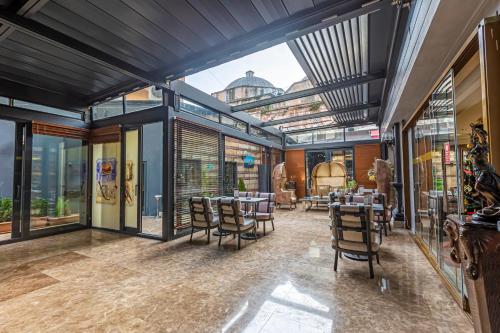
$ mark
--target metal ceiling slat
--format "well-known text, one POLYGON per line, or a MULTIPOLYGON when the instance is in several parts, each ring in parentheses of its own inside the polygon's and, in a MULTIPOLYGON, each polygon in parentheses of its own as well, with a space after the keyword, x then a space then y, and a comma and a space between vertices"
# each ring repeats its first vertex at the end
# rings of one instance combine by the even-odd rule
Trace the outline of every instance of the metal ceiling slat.
POLYGON ((309 61, 309 66, 313 68, 315 73, 317 77, 317 81, 318 85, 322 85, 320 84, 325 81, 325 79, 317 62, 314 56, 313 50, 311 49, 307 36, 303 36, 303 37, 299 39, 302 41, 303 51, 304 49, 305 54, 307 54, 309 61))
POLYGON ((248 32, 256 29, 266 24, 266 23, 251 1, 219 0, 226 9, 238 23, 242 26, 244 30, 248 32))
POLYGON ((322 85, 326 83, 329 81, 320 58, 318 56, 320 52, 316 48, 316 46, 314 42, 314 36, 313 34, 309 34, 303 37, 307 40, 306 47, 307 48, 309 48, 311 57, 310 57, 313 62, 316 66, 320 75, 321 80, 319 84, 322 85))
POLYGON ((333 50, 335 51, 335 60, 339 69, 340 69, 340 75, 339 80, 341 80, 347 76, 346 71, 346 69, 342 60, 342 57, 340 49, 338 42, 338 38, 336 37, 335 26, 331 26, 326 30, 328 30, 328 34, 330 38, 330 41, 333 46, 333 50))
POLYGON ((322 29, 321 32, 322 43, 326 46, 327 52, 326 51, 329 61, 329 63, 333 70, 333 76, 336 82, 340 79, 340 72, 338 68, 337 64, 334 60, 335 55, 328 35, 328 30, 326 29, 322 29))
POLYGON ((349 64, 348 60, 349 61, 347 53, 347 48, 345 40, 343 24, 341 23, 340 23, 335 26, 335 35, 337 39, 339 44, 341 57, 341 62, 342 60, 346 73, 344 79, 352 76, 351 70, 349 64))
POLYGON ((296 13, 309 8, 314 7, 314 4, 312 0, 282 0, 282 1, 286 8, 288 13, 292 15, 296 13))
POLYGON ((366 14, 359 17, 361 36, 360 34, 361 54, 361 64, 362 74, 364 75, 368 73, 370 69, 368 63, 369 59, 368 50, 368 15, 366 14))
POLYGON ((362 75, 361 63, 360 46, 360 37, 359 24, 359 20, 360 19, 356 18, 351 20, 351 28, 353 40, 354 52, 354 58, 356 70, 357 75, 362 75))
POLYGON ((349 64, 351 75, 351 77, 353 77, 357 74, 355 66, 354 54, 353 50, 352 33, 350 24, 350 20, 348 21, 343 22, 343 25, 344 39, 346 43, 346 47, 347 59, 349 64))
POLYGON ((251 0, 251 1, 257 10, 264 19, 268 24, 280 19, 287 17, 288 15, 287 11, 283 4, 280 0, 251 0))
POLYGON ((295 42, 306 62, 308 66, 314 77, 314 81, 318 82, 322 82, 319 74, 314 64, 313 63, 311 58, 308 52, 305 47, 303 42, 301 38, 299 38, 295 40, 295 42))
POLYGON ((329 64, 328 58, 326 54, 326 50, 322 44, 321 41, 321 37, 317 37, 317 32, 316 32, 311 35, 314 37, 315 50, 316 52, 316 57, 319 61, 327 79, 327 84, 331 84, 335 81, 335 77, 331 74, 333 73, 329 64))

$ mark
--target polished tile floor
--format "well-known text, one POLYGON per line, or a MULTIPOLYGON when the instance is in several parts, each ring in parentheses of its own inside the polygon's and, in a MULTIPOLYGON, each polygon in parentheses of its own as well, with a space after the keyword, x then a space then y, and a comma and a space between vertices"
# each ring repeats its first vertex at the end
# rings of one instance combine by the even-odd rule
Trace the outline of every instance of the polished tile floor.
POLYGON ((413 332, 472 332, 471 323, 452 299, 434 271, 406 232, 400 229, 395 230, 382 244, 381 265, 375 265, 376 279, 369 280, 367 263, 341 259, 337 274, 333 270, 333 252, 330 245, 327 213, 320 211, 282 210, 277 213, 276 230, 256 242, 244 240, 242 249, 237 252, 233 238, 223 239, 223 247, 218 250, 216 237, 208 246, 203 232, 195 234, 193 243, 189 245, 187 237, 168 243, 94 230, 87 230, 24 242, 0 246, 0 332, 413 332))

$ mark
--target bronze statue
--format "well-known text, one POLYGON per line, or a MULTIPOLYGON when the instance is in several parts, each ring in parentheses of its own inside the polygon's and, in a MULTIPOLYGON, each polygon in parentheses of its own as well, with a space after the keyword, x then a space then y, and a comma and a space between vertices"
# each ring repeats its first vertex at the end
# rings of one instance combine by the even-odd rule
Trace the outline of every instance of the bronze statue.
POLYGON ((468 154, 472 161, 476 178, 475 188, 486 201, 488 206, 477 212, 473 217, 473 221, 486 222, 495 222, 500 219, 500 177, 496 172, 493 166, 488 161, 488 152, 487 133, 483 128, 482 122, 477 123, 471 123, 471 144, 472 148, 468 154))

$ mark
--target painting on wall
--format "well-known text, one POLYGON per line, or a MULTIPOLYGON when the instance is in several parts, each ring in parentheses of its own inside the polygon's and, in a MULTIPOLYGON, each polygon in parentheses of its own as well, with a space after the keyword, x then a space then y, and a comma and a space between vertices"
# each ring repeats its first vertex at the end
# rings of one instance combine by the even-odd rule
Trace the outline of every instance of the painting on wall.
POLYGON ((117 200, 118 190, 118 186, 116 181, 117 169, 117 163, 116 158, 107 158, 105 159, 97 159, 96 164, 96 178, 97 184, 96 203, 109 204, 116 204, 117 200))
POLYGON ((126 163, 125 184, 125 201, 128 206, 134 206, 135 202, 135 181, 134 166, 134 162, 131 160, 127 160, 126 163))

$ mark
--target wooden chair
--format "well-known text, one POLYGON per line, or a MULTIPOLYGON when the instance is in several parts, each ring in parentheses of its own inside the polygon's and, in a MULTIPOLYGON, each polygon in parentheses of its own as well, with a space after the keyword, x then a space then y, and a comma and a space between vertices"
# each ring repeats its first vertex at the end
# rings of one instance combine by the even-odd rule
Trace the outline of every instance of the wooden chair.
POLYGON ((259 222, 263 222, 263 235, 266 236, 266 222, 269 221, 271 222, 273 231, 275 230, 274 223, 274 206, 275 194, 271 193, 257 192, 256 195, 257 198, 265 198, 268 200, 257 204, 257 208, 255 214, 256 214, 257 226, 258 227, 259 222))
POLYGON ((213 210, 210 202, 210 198, 206 197, 191 197, 189 200, 190 213, 191 217, 191 231, 190 242, 192 242, 193 232, 194 234, 195 229, 204 230, 207 234, 207 245, 210 241, 210 230, 219 226, 219 221, 217 216, 214 216, 213 210))
POLYGON ((339 253, 348 253, 363 256, 367 256, 369 265, 370 274, 370 278, 374 277, 372 261, 372 255, 376 256, 377 263, 379 263, 379 251, 380 247, 379 243, 376 239, 376 229, 374 223, 370 221, 370 212, 371 206, 367 205, 361 205, 357 206, 349 205, 337 205, 333 207, 332 232, 332 247, 335 251, 335 256, 334 271, 337 271, 339 253))
POLYGON ((387 238, 387 224, 389 227, 389 231, 392 231, 390 222, 390 218, 387 216, 391 214, 390 209, 390 208, 387 207, 386 202, 386 198, 385 194, 381 193, 377 193, 379 194, 373 194, 372 200, 373 204, 377 204, 382 205, 383 209, 382 211, 374 211, 373 214, 373 218, 376 223, 383 226, 385 235, 387 238))
MULTIPOLYGON (((241 202, 232 198, 222 198, 218 200, 219 222, 220 233, 219 236, 219 245, 220 247, 223 232, 235 235, 238 235, 238 251, 240 248, 241 238, 241 234, 252 231, 256 234, 256 222, 252 219, 248 219, 244 217, 241 211, 241 202)), ((254 238, 257 240, 257 237, 254 238)))

